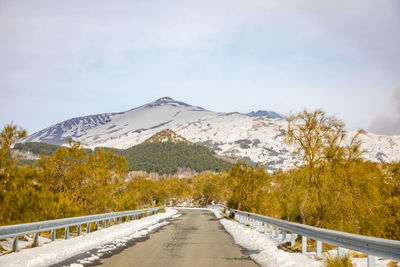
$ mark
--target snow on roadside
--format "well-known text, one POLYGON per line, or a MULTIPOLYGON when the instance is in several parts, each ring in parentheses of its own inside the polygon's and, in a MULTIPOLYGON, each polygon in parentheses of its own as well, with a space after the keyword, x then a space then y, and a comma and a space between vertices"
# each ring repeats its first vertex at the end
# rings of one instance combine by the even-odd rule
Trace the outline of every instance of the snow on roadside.
MULTIPOLYGON (((251 253, 250 257, 255 261, 262 266, 274 267, 283 266, 281 267, 294 266, 307 266, 314 267, 321 266, 321 262, 316 261, 300 253, 289 253, 277 248, 277 243, 266 235, 265 234, 234 221, 225 219, 221 219, 220 222, 234 239, 235 243, 249 250, 259 251, 259 253, 251 253)), ((212 210, 217 218, 221 218, 222 216, 220 212, 216 210, 212 210)))
MULTIPOLYGON (((221 219, 220 222, 231 235, 234 239, 235 243, 249 250, 259 251, 259 253, 253 253, 249 256, 255 261, 262 266, 266 266, 270 267, 275 266, 324 266, 324 261, 318 261, 314 259, 315 252, 307 252, 307 254, 295 253, 289 253, 277 248, 277 244, 283 242, 278 242, 263 233, 235 221, 225 219, 221 219)), ((367 257, 362 258, 352 258, 352 261, 355 267, 367 267, 367 257)), ((391 260, 378 257, 376 257, 375 264, 376 267, 386 267, 391 260)), ((208 209, 213 212, 217 218, 223 218, 221 211, 213 209, 208 209)), ((328 254, 335 256, 337 252, 334 250, 330 250, 328 254)), ((344 253, 351 253, 354 251, 344 249, 344 253)))
POLYGON ((79 254, 115 241, 117 245, 126 242, 127 238, 135 238, 144 236, 155 229, 163 226, 169 223, 162 220, 173 218, 172 217, 177 215, 177 210, 173 209, 167 208, 165 213, 159 213, 155 215, 113 226, 109 228, 102 229, 87 235, 72 238, 68 240, 57 240, 54 242, 36 248, 26 249, 16 253, 7 254, 0 257, 0 266, 46 266, 57 263, 79 254))

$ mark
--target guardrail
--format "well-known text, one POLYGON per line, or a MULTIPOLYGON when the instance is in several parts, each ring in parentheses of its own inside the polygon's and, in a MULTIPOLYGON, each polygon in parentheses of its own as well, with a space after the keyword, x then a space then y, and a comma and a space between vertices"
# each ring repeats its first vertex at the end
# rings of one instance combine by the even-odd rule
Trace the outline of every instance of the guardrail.
POLYGON ((51 231, 51 241, 55 241, 56 237, 56 230, 59 229, 64 228, 64 238, 69 239, 69 228, 77 225, 77 235, 81 235, 81 226, 86 223, 86 233, 90 233, 92 223, 95 223, 95 230, 99 229, 99 222, 101 222, 101 228, 107 228, 123 221, 123 218, 126 218, 126 221, 139 219, 145 215, 153 214, 159 210, 163 209, 165 207, 156 207, 147 209, 108 213, 85 216, 75 217, 53 220, 5 226, 0 226, 0 239, 7 238, 13 238, 12 252, 18 251, 18 237, 27 234, 34 234, 33 242, 33 246, 37 246, 38 244, 40 232, 51 231))
POLYGON ((307 237, 316 241, 316 257, 322 257, 322 242, 327 243, 338 247, 337 252, 339 257, 343 257, 344 253, 343 248, 346 248, 368 254, 367 262, 369 267, 375 266, 375 256, 383 257, 395 260, 400 260, 400 241, 364 236, 320 228, 282 220, 229 208, 218 204, 209 207, 212 207, 226 210, 227 213, 233 213, 235 217, 240 223, 250 225, 251 227, 270 235, 270 237, 278 239, 280 235, 283 241, 289 231, 291 234, 291 247, 295 244, 296 235, 302 235, 302 253, 307 253, 307 237))

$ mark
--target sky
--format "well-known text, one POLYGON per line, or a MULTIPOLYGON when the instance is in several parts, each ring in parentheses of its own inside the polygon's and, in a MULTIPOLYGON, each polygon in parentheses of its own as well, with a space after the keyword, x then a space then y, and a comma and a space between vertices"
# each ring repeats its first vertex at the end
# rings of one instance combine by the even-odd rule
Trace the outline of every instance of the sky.
POLYGON ((322 109, 344 121, 348 129, 365 129, 375 133, 389 135, 400 134, 400 1, 396 0, 245 0, 143 0, 27 1, 12 1, 0 0, 0 127, 12 122, 28 130, 29 134, 70 118, 101 113, 125 111, 165 96, 214 111, 223 112, 248 112, 261 109, 287 114, 299 112, 305 108, 309 110, 322 109))

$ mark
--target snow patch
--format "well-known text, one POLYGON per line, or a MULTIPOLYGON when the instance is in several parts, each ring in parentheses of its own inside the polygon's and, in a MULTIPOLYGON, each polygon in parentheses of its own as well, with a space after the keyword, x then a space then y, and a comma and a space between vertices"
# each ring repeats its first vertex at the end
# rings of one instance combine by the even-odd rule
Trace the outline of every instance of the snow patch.
MULTIPOLYGON (((231 236, 235 239, 235 243, 248 250, 254 251, 249 255, 252 259, 262 266, 274 267, 298 266, 321 266, 321 263, 314 260, 305 255, 297 253, 288 253, 277 248, 278 242, 270 238, 265 234, 234 221, 225 219, 221 219, 220 222, 231 236)), ((210 209, 218 219, 223 217, 220 211, 213 209, 210 209)))

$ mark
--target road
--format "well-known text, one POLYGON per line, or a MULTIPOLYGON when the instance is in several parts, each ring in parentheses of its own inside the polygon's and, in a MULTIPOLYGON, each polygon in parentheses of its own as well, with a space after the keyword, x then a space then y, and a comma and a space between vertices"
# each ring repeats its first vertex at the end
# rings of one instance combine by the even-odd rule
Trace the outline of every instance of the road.
POLYGON ((146 266, 150 267, 163 266, 188 266, 193 267, 202 266, 259 266, 242 252, 240 247, 234 243, 233 239, 224 229, 215 216, 211 212, 204 210, 181 210, 182 216, 174 220, 168 225, 158 232, 151 234, 149 239, 143 242, 139 242, 133 246, 126 249, 110 257, 101 260, 100 265, 105 267, 128 266, 146 266))

